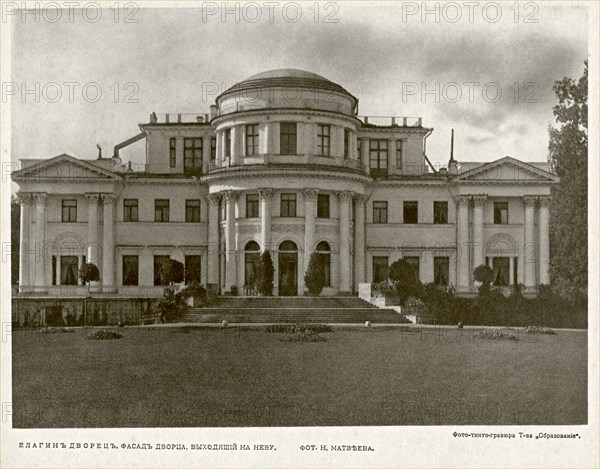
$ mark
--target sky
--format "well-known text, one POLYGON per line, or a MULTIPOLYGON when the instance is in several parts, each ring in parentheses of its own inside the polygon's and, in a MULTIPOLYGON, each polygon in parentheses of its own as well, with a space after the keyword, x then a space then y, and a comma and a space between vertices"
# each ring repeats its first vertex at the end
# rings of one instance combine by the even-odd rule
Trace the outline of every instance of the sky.
MULTIPOLYGON (((10 98, 11 112, 10 160, 53 157, 63 153, 86 159, 96 158, 98 143, 106 156, 112 155, 113 146, 139 133, 138 124, 148 122, 150 113, 207 113, 218 92, 254 74, 271 69, 296 68, 314 72, 340 84, 359 99, 359 116, 422 116, 424 126, 435 128, 427 143, 427 154, 434 164, 446 164, 449 158, 451 129, 455 129, 455 158, 460 161, 491 161, 508 155, 526 161, 547 161, 549 125, 554 123, 552 108, 557 102, 551 86, 564 77, 580 78, 588 52, 588 7, 569 3, 443 3, 278 2, 276 7, 263 2, 229 4, 226 11, 222 2, 170 4, 157 8, 138 2, 111 2, 100 13, 94 8, 58 12, 42 8, 30 13, 2 9, 11 26, 10 61, 10 82, 2 85, 3 102, 10 98)), ((143 140, 120 152, 124 160, 142 164, 146 154, 143 140)))

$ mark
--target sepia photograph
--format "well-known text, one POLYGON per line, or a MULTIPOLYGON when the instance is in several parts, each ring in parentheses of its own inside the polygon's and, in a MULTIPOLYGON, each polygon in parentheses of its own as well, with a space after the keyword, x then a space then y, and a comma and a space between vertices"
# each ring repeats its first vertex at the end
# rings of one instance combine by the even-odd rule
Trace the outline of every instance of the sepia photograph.
POLYGON ((598 150, 598 5, 593 2, 270 2, 25 2, 1 1, 2 271, 2 413, 0 459, 1 467, 592 467, 600 465, 598 447, 598 150))

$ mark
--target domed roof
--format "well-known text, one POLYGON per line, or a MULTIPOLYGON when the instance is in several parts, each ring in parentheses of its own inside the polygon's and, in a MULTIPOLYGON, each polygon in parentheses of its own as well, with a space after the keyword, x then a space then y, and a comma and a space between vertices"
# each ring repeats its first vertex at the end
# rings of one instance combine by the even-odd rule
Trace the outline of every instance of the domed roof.
POLYGON ((243 81, 257 80, 261 79, 278 78, 307 78, 326 81, 331 81, 324 77, 315 73, 298 69, 293 69, 279 69, 271 70, 259 73, 251 76, 244 80, 243 81))

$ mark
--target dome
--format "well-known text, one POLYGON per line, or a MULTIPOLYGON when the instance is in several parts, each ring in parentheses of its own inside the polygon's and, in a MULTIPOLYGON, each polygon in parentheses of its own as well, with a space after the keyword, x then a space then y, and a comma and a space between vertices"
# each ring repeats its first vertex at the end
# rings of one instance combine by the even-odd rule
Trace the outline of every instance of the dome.
POLYGON ((311 72, 298 69, 276 69, 259 73, 251 76, 242 81, 258 80, 262 79, 279 78, 306 78, 325 81, 331 81, 322 76, 311 72))

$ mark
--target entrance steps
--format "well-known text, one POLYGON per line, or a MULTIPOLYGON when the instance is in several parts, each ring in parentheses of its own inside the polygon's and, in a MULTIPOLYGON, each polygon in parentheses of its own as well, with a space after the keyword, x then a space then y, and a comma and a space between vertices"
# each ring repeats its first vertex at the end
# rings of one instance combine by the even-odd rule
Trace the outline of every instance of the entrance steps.
POLYGON ((376 324, 396 324, 409 322, 404 316, 392 310, 382 310, 371 304, 356 297, 223 297, 214 306, 203 308, 189 308, 187 314, 182 318, 182 322, 205 323, 218 323, 225 321, 232 323, 363 323, 367 321, 376 324))

